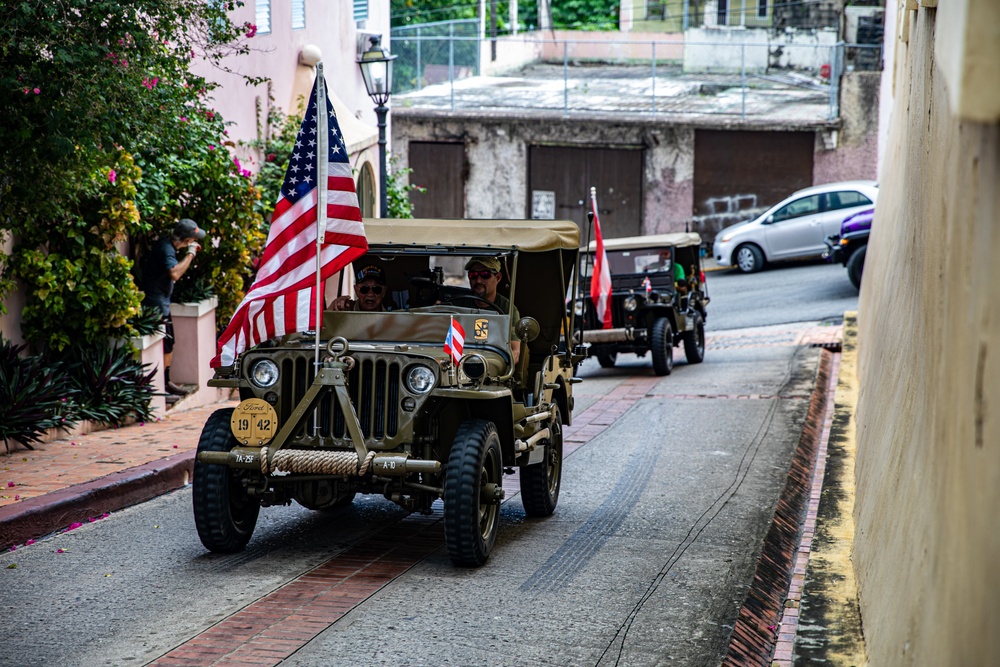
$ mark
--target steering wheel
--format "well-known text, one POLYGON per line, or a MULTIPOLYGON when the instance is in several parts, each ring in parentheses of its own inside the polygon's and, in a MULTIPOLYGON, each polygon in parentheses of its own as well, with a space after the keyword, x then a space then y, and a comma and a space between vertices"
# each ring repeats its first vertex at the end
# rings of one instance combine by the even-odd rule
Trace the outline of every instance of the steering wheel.
POLYGON ((483 306, 494 311, 499 314, 504 314, 502 308, 486 298, 474 293, 469 294, 454 294, 450 296, 445 296, 441 301, 442 304, 452 304, 457 306, 461 306, 463 302, 471 302, 473 308, 480 308, 483 306))

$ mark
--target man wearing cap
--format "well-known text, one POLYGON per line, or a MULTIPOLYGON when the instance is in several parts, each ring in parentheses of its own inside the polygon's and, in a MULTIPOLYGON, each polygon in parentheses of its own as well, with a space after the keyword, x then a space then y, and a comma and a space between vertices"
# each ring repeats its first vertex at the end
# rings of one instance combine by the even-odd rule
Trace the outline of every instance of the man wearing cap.
MULTIPOLYGON (((465 269, 468 273, 470 288, 478 295, 497 305, 505 313, 510 313, 513 333, 513 326, 520 318, 517 308, 512 306, 507 298, 498 293, 497 289, 502 277, 500 260, 496 257, 483 256, 471 258, 465 265, 465 269)), ((512 332, 510 343, 514 362, 518 362, 520 349, 520 342, 514 337, 512 332)))
POLYGON ((341 311, 348 310, 373 312, 386 310, 384 303, 384 299, 386 292, 386 283, 384 270, 377 265, 369 264, 358 270, 355 276, 355 299, 351 299, 348 295, 339 296, 331 303, 330 308, 335 311, 341 311))
POLYGON ((171 236, 164 236, 157 240, 146 257, 144 263, 140 288, 145 294, 143 301, 143 306, 150 306, 160 311, 164 317, 166 334, 164 341, 164 375, 166 392, 175 396, 187 395, 189 391, 177 385, 170 380, 169 372, 174 344, 174 335, 170 313, 171 296, 174 284, 190 267, 197 252, 202 247, 196 242, 205 238, 206 233, 191 219, 183 218, 175 226, 171 236), (183 248, 187 249, 186 254, 178 261, 177 251, 183 248))

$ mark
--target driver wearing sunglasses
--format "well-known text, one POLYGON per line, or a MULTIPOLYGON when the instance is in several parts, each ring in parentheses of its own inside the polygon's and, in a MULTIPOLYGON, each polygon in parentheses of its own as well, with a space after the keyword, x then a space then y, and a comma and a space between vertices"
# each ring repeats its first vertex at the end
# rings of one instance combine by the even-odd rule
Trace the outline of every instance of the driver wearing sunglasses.
MULTIPOLYGON (((520 317, 517 309, 510 304, 509 300, 497 291, 500 282, 502 278, 500 259, 494 257, 472 257, 465 265, 471 289, 478 295, 485 298, 499 306, 506 313, 510 313, 512 326, 520 317)), ((511 351, 515 364, 519 357, 520 343, 512 333, 510 341, 511 351)))
POLYGON ((376 265, 366 265, 355 274, 355 298, 351 299, 348 295, 337 297, 331 304, 330 308, 335 311, 351 310, 372 312, 385 310, 384 299, 386 292, 386 283, 384 270, 376 265))

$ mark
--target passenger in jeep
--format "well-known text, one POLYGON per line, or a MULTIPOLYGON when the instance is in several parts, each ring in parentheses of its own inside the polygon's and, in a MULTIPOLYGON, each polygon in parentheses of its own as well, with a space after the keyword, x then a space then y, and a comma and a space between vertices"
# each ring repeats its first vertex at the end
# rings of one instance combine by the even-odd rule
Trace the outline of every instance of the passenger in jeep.
POLYGON ((354 288, 356 298, 352 300, 348 294, 338 297, 331 303, 330 308, 335 311, 349 310, 374 312, 387 310, 384 304, 384 300, 386 293, 386 283, 384 270, 376 265, 367 265, 358 271, 355 278, 356 282, 354 288))
MULTIPOLYGON (((517 309, 502 295, 498 294, 497 289, 502 277, 500 259, 493 257, 472 257, 465 265, 468 276, 470 287, 476 294, 485 298, 499 307, 505 312, 510 312, 512 327, 520 318, 517 309)), ((510 343, 514 363, 519 360, 520 342, 512 337, 510 343)))

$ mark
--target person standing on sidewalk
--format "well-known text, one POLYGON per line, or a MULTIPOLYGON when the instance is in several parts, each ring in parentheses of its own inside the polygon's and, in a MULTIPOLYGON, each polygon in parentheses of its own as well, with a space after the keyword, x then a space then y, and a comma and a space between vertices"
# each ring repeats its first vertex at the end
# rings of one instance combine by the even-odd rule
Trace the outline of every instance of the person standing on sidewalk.
POLYGON ((174 335, 170 311, 171 296, 175 282, 180 279, 192 264, 195 256, 201 247, 197 242, 204 239, 206 234, 194 221, 188 218, 183 218, 175 226, 171 235, 162 237, 156 241, 144 261, 140 288, 145 294, 142 305, 158 309, 164 317, 166 335, 164 341, 164 376, 166 392, 176 397, 184 396, 191 392, 174 383, 170 378, 170 369, 174 344, 174 335), (177 252, 185 247, 187 251, 179 260, 177 252))

